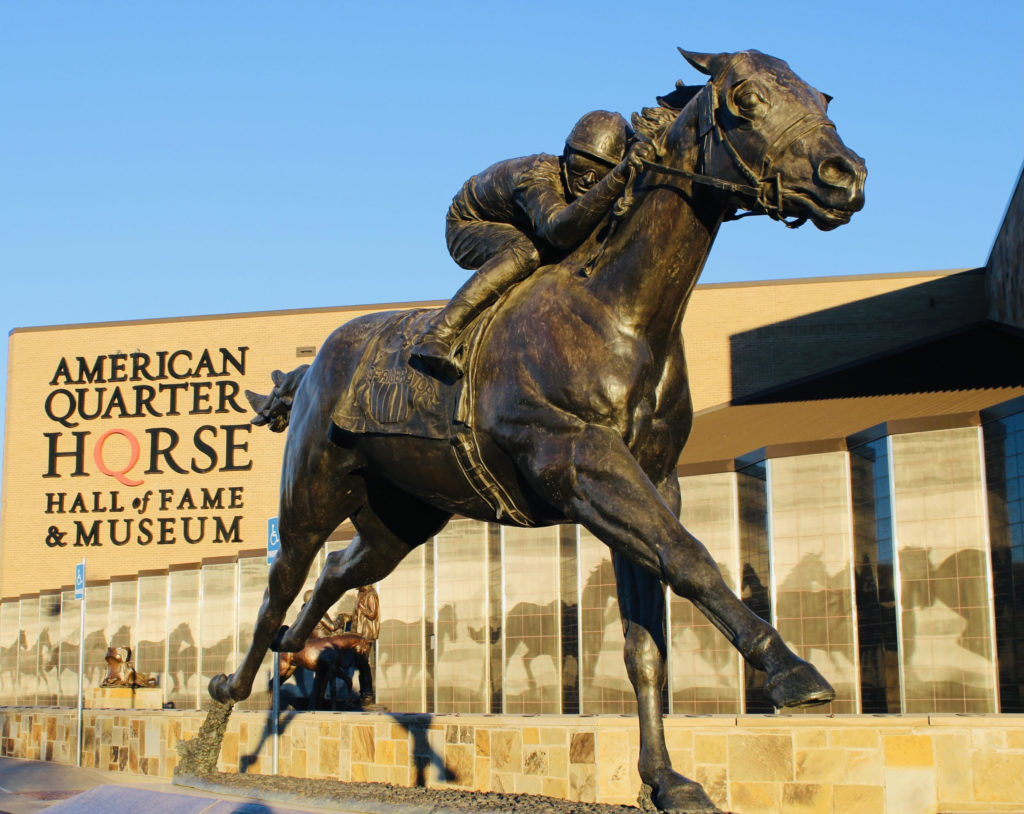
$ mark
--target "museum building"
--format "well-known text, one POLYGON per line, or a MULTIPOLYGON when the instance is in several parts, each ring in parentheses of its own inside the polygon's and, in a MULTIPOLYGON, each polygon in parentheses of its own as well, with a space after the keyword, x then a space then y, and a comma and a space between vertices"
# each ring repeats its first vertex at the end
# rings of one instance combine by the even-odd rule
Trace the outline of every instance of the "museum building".
MULTIPOLYGON (((708 546, 730 585, 836 686, 831 713, 1024 713, 1024 189, 1019 181, 985 268, 697 286, 683 324, 697 418, 678 468, 684 525, 708 546)), ((87 691, 99 686, 107 646, 130 646, 138 669, 158 676, 164 704, 191 710, 205 705, 208 679, 235 667, 246 645, 267 580, 267 528, 276 506, 283 437, 252 426, 244 391, 269 392, 271 370, 289 370, 310 359, 331 329, 363 313, 438 304, 403 304, 18 329, 10 332, 0 567, 0 706, 75 706, 81 641, 87 691), (85 562, 83 600, 76 599, 75 569, 85 562)), ((579 526, 527 529, 456 519, 378 585, 382 622, 373 655, 377 702, 393 712, 580 715, 636 711, 622 659, 623 640, 609 551, 579 526)), ((672 596, 667 605, 670 713, 770 713, 756 674, 688 601, 672 596)), ((334 533, 308 577, 311 586, 327 552, 346 547, 354 532, 345 524, 334 533)), ((241 709, 269 708, 263 679, 241 709)))

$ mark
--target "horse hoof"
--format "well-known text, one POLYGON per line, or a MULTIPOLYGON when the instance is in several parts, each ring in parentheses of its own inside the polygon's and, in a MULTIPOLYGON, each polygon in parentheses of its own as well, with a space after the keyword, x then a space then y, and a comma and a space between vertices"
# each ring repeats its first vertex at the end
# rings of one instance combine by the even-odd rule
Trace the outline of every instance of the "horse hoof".
POLYGON ((213 700, 222 703, 232 703, 234 700, 231 695, 229 684, 229 677, 224 674, 220 674, 213 677, 210 681, 208 687, 209 694, 213 700))
POLYGON ((813 665, 797 658, 797 663, 788 669, 773 675, 767 682, 764 689, 768 697, 776 708, 799 708, 829 703, 835 699, 835 690, 813 665))
POLYGON ((669 770, 660 773, 658 780, 658 788, 653 788, 645 783, 642 788, 638 802, 642 808, 654 808, 659 811, 692 814, 722 814, 721 810, 712 802, 700 784, 690 780, 673 771, 669 770))

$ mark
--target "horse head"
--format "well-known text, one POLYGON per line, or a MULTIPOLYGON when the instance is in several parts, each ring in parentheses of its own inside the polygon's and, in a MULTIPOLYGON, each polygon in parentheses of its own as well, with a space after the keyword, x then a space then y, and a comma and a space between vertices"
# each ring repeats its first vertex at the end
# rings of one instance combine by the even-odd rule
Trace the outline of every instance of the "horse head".
MULTIPOLYGON (((696 105, 697 172, 676 172, 715 189, 728 209, 744 209, 779 220, 797 218, 786 225, 796 226, 808 219, 823 231, 848 223, 853 213, 863 208, 866 170, 863 160, 843 144, 826 112, 830 98, 802 81, 783 61, 754 50, 736 53, 706 54, 679 50, 691 65, 711 78, 686 106, 696 105)), ((680 115, 660 138, 659 151, 671 168, 680 170, 684 152, 694 144, 691 116, 680 115)))

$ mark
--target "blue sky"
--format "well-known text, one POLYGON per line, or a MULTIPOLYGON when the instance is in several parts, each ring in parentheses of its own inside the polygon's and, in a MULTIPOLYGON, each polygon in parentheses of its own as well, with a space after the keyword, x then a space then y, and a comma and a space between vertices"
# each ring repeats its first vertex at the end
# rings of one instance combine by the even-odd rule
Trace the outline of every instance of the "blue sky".
MULTIPOLYGON (((720 234, 701 281, 712 282, 983 266, 1024 157, 1024 9, 1020 2, 788 2, 593 2, 431 3, 268 2, 0 2, 0 318, 3 328, 449 297, 466 276, 448 257, 443 240, 444 213, 464 179, 499 159, 542 151, 557 153, 575 118, 593 108, 636 111, 673 87, 676 79, 702 81, 675 50, 732 51, 753 47, 785 59, 802 78, 836 98, 829 110, 842 137, 868 164, 867 205, 849 225, 825 235, 808 226, 794 233, 762 218, 727 225, 720 234)), ((0 377, 6 383, 6 347, 0 377)))

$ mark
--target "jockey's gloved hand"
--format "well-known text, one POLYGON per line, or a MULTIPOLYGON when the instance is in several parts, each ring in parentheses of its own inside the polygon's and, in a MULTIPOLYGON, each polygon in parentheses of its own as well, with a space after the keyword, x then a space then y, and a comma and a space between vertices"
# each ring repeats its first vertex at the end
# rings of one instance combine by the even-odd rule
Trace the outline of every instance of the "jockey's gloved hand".
POLYGON ((643 162, 645 161, 652 162, 656 160, 657 156, 656 150, 653 144, 649 141, 642 139, 634 142, 627 153, 625 160, 630 167, 637 172, 642 171, 644 167, 643 162))

